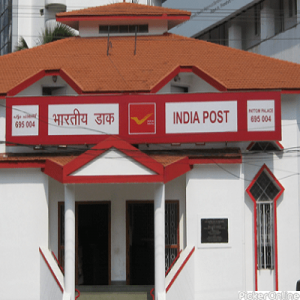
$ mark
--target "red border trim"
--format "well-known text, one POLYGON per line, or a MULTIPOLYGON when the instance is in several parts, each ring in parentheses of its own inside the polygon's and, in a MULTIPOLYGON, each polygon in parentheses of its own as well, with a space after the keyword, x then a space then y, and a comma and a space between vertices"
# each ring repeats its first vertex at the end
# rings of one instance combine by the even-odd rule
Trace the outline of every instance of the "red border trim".
POLYGON ((59 76, 65 81, 66 81, 68 85, 72 87, 78 94, 82 94, 82 90, 81 89, 75 82, 65 71, 61 70, 42 70, 29 78, 25 80, 21 83, 13 88, 9 91, 8 90, 7 96, 14 96, 46 76, 52 76, 54 75, 59 76))
POLYGON ((256 199, 251 195, 250 190, 256 181, 257 179, 264 170, 266 170, 278 186, 280 189, 280 191, 273 201, 274 203, 274 238, 275 272, 275 287, 277 292, 279 288, 278 279, 278 255, 277 234, 277 202, 278 198, 283 194, 284 188, 276 178, 267 166, 268 165, 264 164, 254 178, 246 190, 247 193, 253 202, 254 208, 254 225, 255 243, 254 248, 255 246, 255 289, 257 292, 258 288, 258 278, 257 271, 258 273, 257 262, 257 220, 256 199))
POLYGON ((300 90, 283 90, 282 89, 281 94, 300 94, 300 90))
POLYGON ((69 104, 73 105, 86 103, 91 105, 95 103, 118 104, 120 113, 119 120, 119 132, 117 136, 131 144, 154 143, 182 143, 236 141, 241 141, 266 140, 277 141, 281 140, 281 117, 280 96, 280 92, 226 93, 203 93, 181 94, 170 94, 158 95, 150 94, 126 95, 71 96, 41 97, 7 97, 6 124, 6 137, 10 144, 53 145, 68 145, 89 144, 93 145, 106 139, 107 135, 96 134, 94 135, 48 135, 48 109, 50 105, 69 104), (237 101, 237 131, 231 132, 206 132, 188 133, 184 134, 180 133, 170 134, 165 132, 166 128, 165 119, 166 103, 189 102, 198 102, 205 103, 206 101, 210 102, 221 101, 237 101), (128 134, 128 103, 145 103, 147 102, 156 102, 156 114, 157 130, 156 134, 140 134, 132 135, 128 134), (248 131, 247 122, 247 103, 248 99, 274 99, 275 103, 275 131, 248 131), (39 133, 35 136, 12 136, 12 105, 39 105, 39 133))
POLYGON ((176 279, 179 275, 186 264, 194 252, 195 250, 195 246, 190 252, 189 254, 184 261, 181 266, 178 270, 169 284, 166 289, 166 293, 167 293, 175 281, 176 279))
MULTIPOLYGON (((279 149, 277 150, 284 150, 284 146, 278 141, 273 141, 273 143, 275 143, 279 149)), ((250 151, 253 146, 256 142, 251 142, 246 149, 246 150, 250 151)))
POLYGON ((60 165, 50 159, 47 160, 45 166, 44 173, 62 183, 141 183, 162 182, 166 183, 186 173, 191 170, 188 157, 185 157, 165 167, 161 164, 138 149, 132 146, 128 143, 116 137, 109 137, 109 138, 101 142, 91 149, 79 156, 75 158, 70 162, 63 166, 60 165), (123 153, 127 156, 130 157, 155 173, 154 175, 115 175, 105 176, 101 175, 97 176, 72 176, 71 174, 96 158, 111 148, 114 148, 123 153))
POLYGON ((188 159, 182 160, 170 165, 164 170, 163 166, 155 160, 128 143, 116 137, 109 137, 109 138, 101 142, 91 149, 76 158, 64 166, 62 166, 50 160, 47 160, 44 172, 46 174, 62 183, 125 183, 164 182, 169 181, 189 171, 190 167, 188 163, 188 159), (156 173, 156 175, 146 175, 104 176, 71 176, 71 174, 111 148, 114 148, 156 173))
POLYGON ((192 168, 190 165, 189 158, 187 157, 185 157, 165 167, 164 172, 164 183, 166 183, 190 171, 192 168))
POLYGON ((197 67, 193 66, 179 66, 176 68, 151 89, 150 93, 156 93, 168 83, 177 75, 182 72, 191 72, 193 73, 205 81, 210 85, 217 89, 219 91, 227 91, 227 88, 222 84, 218 81, 201 70, 197 67))
POLYGON ((47 260, 42 251, 40 247, 39 250, 39 251, 43 258, 51 273, 59 287, 62 293, 64 292, 64 290, 56 276, 53 271, 47 260))
POLYGON ((0 169, 5 168, 11 168, 9 169, 18 168, 44 168, 45 166, 45 162, 39 162, 41 161, 35 162, 30 162, 16 161, 6 162, 8 161, 2 162, 0 160, 0 169))

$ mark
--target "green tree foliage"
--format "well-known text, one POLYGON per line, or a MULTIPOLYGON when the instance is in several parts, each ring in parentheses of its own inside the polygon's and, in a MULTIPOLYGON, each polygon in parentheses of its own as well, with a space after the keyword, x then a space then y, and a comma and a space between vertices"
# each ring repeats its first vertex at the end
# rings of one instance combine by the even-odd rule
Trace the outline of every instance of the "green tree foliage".
MULTIPOLYGON (((38 40, 38 45, 42 45, 45 44, 62 39, 69 37, 77 36, 76 35, 76 33, 69 27, 65 25, 57 22, 55 26, 46 26, 42 32, 38 40)), ((21 50, 28 49, 29 48, 24 38, 22 37, 21 36, 17 46, 15 47, 15 51, 19 51, 21 50)))

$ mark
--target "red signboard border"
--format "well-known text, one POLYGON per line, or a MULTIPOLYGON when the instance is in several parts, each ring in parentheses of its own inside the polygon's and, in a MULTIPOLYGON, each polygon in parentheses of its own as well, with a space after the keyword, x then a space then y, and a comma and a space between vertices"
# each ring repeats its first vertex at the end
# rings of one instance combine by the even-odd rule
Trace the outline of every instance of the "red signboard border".
POLYGON ((65 145, 96 144, 100 141, 106 139, 108 135, 86 135, 52 136, 48 136, 48 105, 73 104, 115 103, 119 104, 119 137, 132 144, 152 143, 156 144, 175 143, 223 142, 246 141, 281 141, 281 92, 226 92, 224 93, 173 94, 155 95, 151 94, 127 95, 67 96, 7 98, 6 102, 6 141, 7 145, 65 145), (237 100, 238 110, 238 132, 204 133, 189 133, 165 134, 165 103, 170 102, 194 102, 217 101, 234 101, 237 100), (247 131, 247 100, 275 100, 275 131, 247 131), (128 128, 128 108, 130 103, 156 103, 156 134, 143 134, 129 135, 128 128), (12 105, 39 105, 39 136, 12 136, 12 105))

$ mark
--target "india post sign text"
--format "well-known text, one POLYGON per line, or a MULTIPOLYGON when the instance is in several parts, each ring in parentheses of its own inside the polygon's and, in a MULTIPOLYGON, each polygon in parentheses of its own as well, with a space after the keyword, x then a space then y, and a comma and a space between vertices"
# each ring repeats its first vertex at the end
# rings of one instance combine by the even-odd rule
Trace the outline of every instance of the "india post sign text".
POLYGON ((237 101, 215 101, 213 102, 204 102, 174 103, 166 103, 166 133, 190 133, 213 132, 237 132, 237 101))

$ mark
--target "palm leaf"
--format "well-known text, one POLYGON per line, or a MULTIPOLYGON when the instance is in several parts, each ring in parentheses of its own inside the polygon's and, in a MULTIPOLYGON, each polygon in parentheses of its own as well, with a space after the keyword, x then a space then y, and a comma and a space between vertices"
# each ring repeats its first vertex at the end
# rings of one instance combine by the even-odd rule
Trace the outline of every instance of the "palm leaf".
POLYGON ((19 51, 22 50, 27 49, 29 48, 25 39, 21 36, 17 45, 15 48, 15 51, 19 51))

